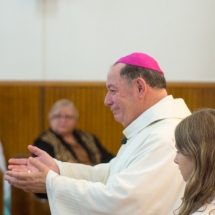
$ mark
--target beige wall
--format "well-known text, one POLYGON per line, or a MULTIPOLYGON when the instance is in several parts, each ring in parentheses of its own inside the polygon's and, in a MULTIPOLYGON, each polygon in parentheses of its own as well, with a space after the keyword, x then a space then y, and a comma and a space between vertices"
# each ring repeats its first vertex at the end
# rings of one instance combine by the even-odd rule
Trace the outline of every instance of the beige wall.
POLYGON ((165 0, 161 1, 141 0, 110 0, 106 1, 96 0, 12 0, 0 0, 0 80, 14 80, 43 81, 47 80, 80 81, 105 81, 108 69, 119 57, 137 51, 145 52, 151 55, 157 60, 164 71, 167 81, 186 81, 215 82, 215 15, 214 11, 215 5, 215 0, 183 0, 179 1, 165 0))

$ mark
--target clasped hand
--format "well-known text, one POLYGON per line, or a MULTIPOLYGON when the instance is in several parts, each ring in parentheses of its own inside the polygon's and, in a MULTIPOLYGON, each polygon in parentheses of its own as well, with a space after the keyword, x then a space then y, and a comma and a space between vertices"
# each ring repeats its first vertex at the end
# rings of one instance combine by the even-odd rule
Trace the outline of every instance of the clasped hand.
POLYGON ((9 160, 9 164, 8 169, 4 178, 6 180, 12 185, 18 188, 22 189, 27 192, 40 193, 46 193, 46 177, 50 169, 54 171, 59 174, 59 169, 55 162, 53 158, 51 157, 45 152, 36 147, 29 145, 28 147, 29 151, 37 156, 37 157, 34 158, 30 157, 26 159, 25 158, 17 159, 13 158, 9 160))

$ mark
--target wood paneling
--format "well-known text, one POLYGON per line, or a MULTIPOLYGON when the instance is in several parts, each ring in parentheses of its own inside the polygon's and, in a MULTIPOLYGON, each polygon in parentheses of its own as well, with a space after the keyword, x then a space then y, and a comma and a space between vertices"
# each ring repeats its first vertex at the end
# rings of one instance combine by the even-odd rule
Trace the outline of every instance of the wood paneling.
POLYGON ((40 94, 38 88, 30 85, 23 86, 18 84, 11 85, 0 85, 0 138, 2 142, 6 159, 6 160, 11 157, 16 153, 27 153, 27 145, 32 142, 32 137, 36 136, 40 131, 40 113, 39 104, 40 94))
POLYGON ((215 83, 170 83, 167 86, 168 93, 171 94, 176 98, 183 98, 188 106, 192 112, 197 109, 207 107, 214 108, 215 110, 215 83))
POLYGON ((28 193, 15 187, 12 187, 11 190, 12 197, 11 200, 11 215, 51 215, 51 214, 48 201, 44 199, 40 199, 32 193, 28 193))
MULTIPOLYGON (((104 107, 104 98, 107 91, 104 82, 97 83, 89 82, 0 82, 0 137, 4 148, 5 156, 7 160, 15 154, 22 153, 27 153, 27 145, 32 144, 34 139, 45 129, 49 128, 48 117, 48 112, 55 101, 62 98, 67 98, 72 100, 78 108, 80 117, 78 122, 77 127, 87 131, 95 133, 99 138, 105 147, 109 149, 112 153, 116 154, 120 146, 120 141, 123 136, 122 133, 123 127, 115 121, 109 107, 104 107)), ((168 83, 167 87, 169 94, 172 94, 175 98, 180 97, 184 99, 191 110, 192 111, 198 108, 205 107, 215 108, 215 83, 168 83)))

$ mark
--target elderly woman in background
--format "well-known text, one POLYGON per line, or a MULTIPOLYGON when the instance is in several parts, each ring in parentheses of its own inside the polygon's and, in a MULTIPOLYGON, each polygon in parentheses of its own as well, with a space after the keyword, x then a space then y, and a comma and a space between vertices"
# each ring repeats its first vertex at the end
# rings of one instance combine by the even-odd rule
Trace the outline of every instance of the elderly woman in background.
POLYGON ((42 134, 34 141, 34 145, 43 150, 47 152, 52 157, 62 161, 67 162, 80 163, 88 165, 95 165, 99 163, 109 162, 114 156, 104 148, 101 144, 96 136, 90 133, 75 128, 78 118, 78 112, 74 104, 69 100, 65 99, 61 99, 56 102, 52 107, 49 113, 50 129, 42 134))
POLYGON ((174 162, 179 165, 179 169, 186 184, 184 195, 182 199, 182 203, 179 209, 179 212, 174 214, 181 215, 215 215, 215 110, 206 108, 195 112, 180 122, 176 128, 175 133, 177 153, 174 162))

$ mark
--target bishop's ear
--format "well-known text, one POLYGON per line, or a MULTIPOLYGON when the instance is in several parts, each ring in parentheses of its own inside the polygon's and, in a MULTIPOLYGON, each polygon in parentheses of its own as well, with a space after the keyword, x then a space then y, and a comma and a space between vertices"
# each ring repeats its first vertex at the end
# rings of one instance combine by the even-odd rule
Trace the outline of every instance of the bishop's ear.
POLYGON ((137 78, 136 81, 136 83, 135 83, 140 96, 141 96, 141 97, 145 95, 146 91, 146 84, 145 80, 141 78, 137 78))

